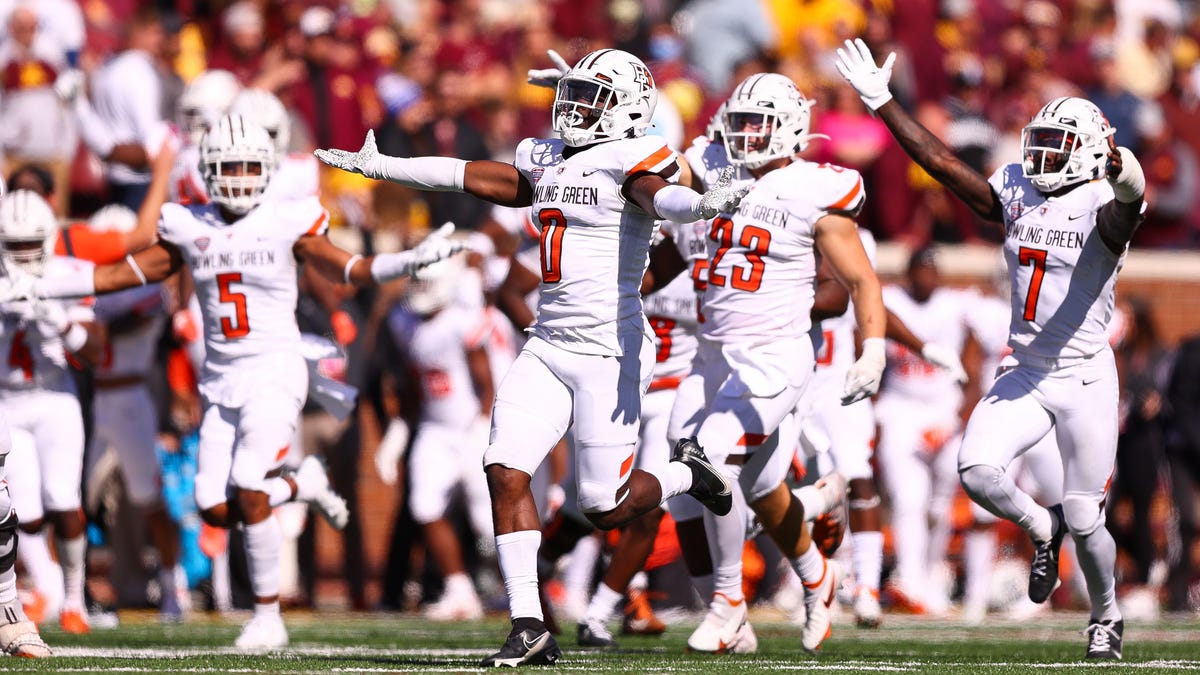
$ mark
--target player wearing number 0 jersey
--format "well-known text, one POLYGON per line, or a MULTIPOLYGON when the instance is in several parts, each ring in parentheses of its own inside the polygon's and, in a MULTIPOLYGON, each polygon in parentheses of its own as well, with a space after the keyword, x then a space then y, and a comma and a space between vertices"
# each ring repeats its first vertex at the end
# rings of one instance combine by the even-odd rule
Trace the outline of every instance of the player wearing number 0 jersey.
POLYGON ((1002 373, 969 418, 959 457, 960 480, 970 497, 993 513, 1018 523, 1036 543, 1029 590, 1033 601, 1044 603, 1058 582, 1058 551, 1068 530, 1076 543, 1092 606, 1086 658, 1120 659, 1124 623, 1115 599, 1115 545, 1105 526, 1104 504, 1116 454, 1118 385, 1113 355, 1107 343, 1107 326, 1112 316, 1114 284, 1131 238, 1143 218, 1145 177, 1133 153, 1112 141, 1114 130, 1093 102, 1071 96, 1047 102, 1023 130, 1021 163, 1002 166, 989 180, 969 168, 891 99, 888 85, 893 57, 878 67, 868 47, 859 39, 838 52, 837 68, 886 124, 908 154, 984 219, 1004 226, 1012 315, 1009 344, 1014 352, 1002 362, 1002 373), (1046 510, 1016 486, 1008 469, 1012 461, 1053 429, 1056 435, 1064 471, 1063 503, 1046 510))
MULTIPOLYGON (((811 104, 784 75, 758 74, 740 82, 727 102, 722 134, 730 162, 744 166, 756 181, 740 207, 714 217, 709 228, 709 263, 699 350, 691 373, 680 389, 670 424, 675 433, 705 448, 729 478, 740 482, 746 501, 805 582, 808 617, 802 636, 803 647, 813 652, 829 634, 835 576, 813 543, 803 522, 845 503, 845 479, 837 474, 798 498, 782 484, 790 465, 795 434, 792 414, 813 370, 813 345, 808 333, 816 286, 818 249, 845 282, 855 303, 857 323, 864 335, 864 356, 849 369, 843 400, 849 404, 876 391, 884 363, 883 346, 885 315, 876 278, 860 242, 853 218, 866 200, 861 178, 856 171, 794 159, 808 142, 811 104)), ((728 554, 714 563, 714 601, 742 609, 726 611, 731 626, 745 617, 744 600, 730 582, 736 565, 728 554)), ((705 514, 706 531, 715 551, 740 551, 744 520, 736 515, 720 521, 705 514)))
POLYGON ((658 96, 651 73, 637 57, 619 50, 602 49, 586 55, 558 81, 552 120, 559 139, 521 141, 513 164, 445 158, 391 158, 377 155, 372 134, 359 152, 318 150, 318 158, 337 167, 421 189, 465 192, 504 206, 530 206, 541 235, 541 295, 531 336, 497 391, 490 445, 484 459, 495 515, 499 561, 509 595, 513 628, 502 650, 484 661, 485 666, 551 663, 562 653, 545 627, 537 595, 536 555, 541 535, 528 481, 544 456, 573 424, 579 504, 593 524, 609 529, 657 507, 665 498, 690 490, 719 510, 728 508, 729 486, 700 453, 682 455, 659 476, 632 469, 642 394, 649 383, 654 354, 639 292, 655 218, 687 223, 737 205, 743 194, 720 183, 703 195, 668 181, 678 169, 674 152, 660 140, 645 137, 658 96))
MULTIPOLYGON (((271 507, 293 500, 309 501, 336 526, 345 526, 346 505, 331 489, 319 463, 304 464, 293 477, 267 477, 286 453, 307 388, 307 368, 300 351, 300 336, 295 319, 297 262, 306 262, 327 276, 362 285, 393 279, 458 251, 439 231, 413 250, 364 259, 334 247, 323 235, 327 215, 316 200, 263 203, 262 198, 275 165, 274 145, 266 131, 236 115, 225 116, 204 135, 200 147, 202 169, 212 202, 206 205, 162 205, 159 243, 120 262, 59 279, 17 280, 0 289, 0 296, 69 297, 111 292, 161 281, 186 263, 192 273, 201 310, 206 352, 201 388, 204 406, 196 487, 197 504, 206 523, 221 528, 243 523, 251 585, 256 598, 254 618, 245 626, 235 645, 244 649, 277 648, 287 643, 287 635, 278 610, 278 570, 281 533, 271 507)), ((156 169, 150 196, 159 204, 166 195, 170 156, 165 153, 156 169)))

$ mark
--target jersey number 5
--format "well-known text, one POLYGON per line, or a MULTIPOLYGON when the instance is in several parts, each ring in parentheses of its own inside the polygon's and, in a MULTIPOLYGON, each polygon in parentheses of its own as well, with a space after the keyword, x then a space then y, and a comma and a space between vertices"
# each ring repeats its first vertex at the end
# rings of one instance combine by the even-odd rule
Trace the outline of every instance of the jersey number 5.
POLYGON ((235 312, 234 318, 222 317, 220 323, 224 337, 228 339, 235 339, 244 337, 250 333, 247 312, 246 297, 244 293, 230 291, 230 285, 234 283, 242 284, 242 273, 224 273, 216 276, 220 303, 233 303, 235 312))
POLYGON ((556 283, 561 281, 561 248, 567 222, 566 217, 560 209, 550 208, 539 210, 538 219, 541 225, 540 244, 541 274, 543 283, 556 283))
POLYGON ((1023 320, 1028 321, 1034 321, 1041 288, 1044 276, 1047 257, 1047 250, 1021 247, 1018 252, 1018 261, 1021 266, 1032 265, 1032 271, 1024 309, 1023 320))

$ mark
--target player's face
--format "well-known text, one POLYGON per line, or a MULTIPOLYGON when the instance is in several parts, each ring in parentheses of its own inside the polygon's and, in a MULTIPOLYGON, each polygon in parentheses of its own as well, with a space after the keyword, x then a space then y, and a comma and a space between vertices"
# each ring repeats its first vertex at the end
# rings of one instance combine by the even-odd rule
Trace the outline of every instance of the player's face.
POLYGON ((1024 145, 1024 161, 1027 165, 1031 165, 1041 173, 1049 174, 1058 172, 1065 168, 1072 152, 1077 144, 1077 135, 1067 130, 1047 128, 1034 128, 1026 131, 1026 137, 1024 145))
MULTIPOLYGON (((261 176, 263 173, 263 165, 259 162, 222 162, 220 169, 220 175, 224 177, 235 178, 249 176, 261 176)), ((251 188, 239 181, 234 181, 229 190, 232 196, 244 196, 252 193, 251 188)))
POLYGON ((28 271, 36 274, 44 258, 43 242, 39 240, 26 240, 22 241, 7 241, 0 246, 3 250, 7 259, 28 271))
POLYGON ((568 126, 576 128, 589 128, 599 121, 602 111, 612 107, 614 98, 611 89, 594 82, 575 80, 562 80, 559 85, 558 102, 556 106, 555 115, 567 115, 568 126))
POLYGON ((752 152, 765 149, 769 144, 771 135, 774 130, 774 118, 762 113, 748 113, 738 112, 727 114, 726 119, 726 130, 731 133, 738 133, 745 134, 745 152, 752 152))
POLYGON ((919 301, 923 301, 929 298, 937 288, 940 282, 937 268, 932 264, 919 264, 909 270, 909 281, 913 297, 919 301))

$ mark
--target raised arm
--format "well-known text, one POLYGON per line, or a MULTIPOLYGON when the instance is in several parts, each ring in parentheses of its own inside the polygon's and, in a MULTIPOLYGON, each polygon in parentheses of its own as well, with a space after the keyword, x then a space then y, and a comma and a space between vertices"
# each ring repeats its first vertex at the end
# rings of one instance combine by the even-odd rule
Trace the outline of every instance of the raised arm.
POLYGON ((979 216, 991 222, 1004 222, 1001 206, 985 177, 960 160, 933 134, 918 122, 893 99, 888 87, 895 55, 891 53, 881 66, 877 66, 870 50, 861 39, 845 42, 845 47, 837 50, 838 59, 835 64, 840 73, 857 91, 865 104, 881 118, 907 154, 940 183, 952 192, 979 216))
POLYGON ((375 285, 410 275, 422 268, 464 249, 463 242, 447 238, 455 231, 453 223, 447 223, 428 235, 420 244, 409 250, 366 257, 343 250, 335 245, 325 235, 312 235, 301 237, 293 247, 294 254, 317 272, 331 280, 362 287, 375 285))
POLYGON ((362 148, 355 152, 338 149, 319 149, 314 153, 319 160, 338 169, 363 175, 376 180, 386 180, 417 190, 455 192, 464 192, 498 205, 514 207, 530 206, 532 202, 532 187, 513 165, 489 160, 468 161, 456 158, 438 157, 400 158, 379 154, 373 131, 368 131, 362 148))
POLYGON ((1145 177, 1139 162, 1128 148, 1116 146, 1113 137, 1109 136, 1110 151, 1106 165, 1106 178, 1113 187, 1115 199, 1104 205, 1098 215, 1097 225, 1102 240, 1111 251, 1118 255, 1122 254, 1143 220, 1145 177))

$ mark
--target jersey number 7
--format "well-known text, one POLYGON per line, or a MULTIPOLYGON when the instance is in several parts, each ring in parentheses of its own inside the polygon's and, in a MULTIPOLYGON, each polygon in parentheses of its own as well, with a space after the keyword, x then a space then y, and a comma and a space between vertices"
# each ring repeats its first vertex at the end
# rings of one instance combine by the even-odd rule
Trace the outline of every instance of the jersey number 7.
POLYGON ((250 328, 247 315, 246 294, 229 290, 232 283, 242 283, 242 276, 240 272, 220 274, 216 276, 220 302, 234 304, 234 318, 222 317, 220 323, 223 335, 228 339, 235 339, 244 337, 250 333, 250 328))
POLYGON ((1024 321, 1035 321, 1036 311, 1046 267, 1047 250, 1020 247, 1018 253, 1018 263, 1023 266, 1029 264, 1033 267, 1026 299, 1023 317, 1024 321))

